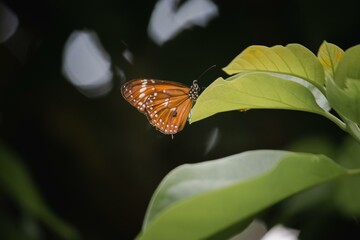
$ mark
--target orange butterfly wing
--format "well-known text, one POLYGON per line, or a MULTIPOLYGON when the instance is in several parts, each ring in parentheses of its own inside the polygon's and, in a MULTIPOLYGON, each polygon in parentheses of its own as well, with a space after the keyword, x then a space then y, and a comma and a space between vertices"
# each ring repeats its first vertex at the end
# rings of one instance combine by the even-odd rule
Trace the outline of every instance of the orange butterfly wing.
POLYGON ((141 112, 146 115, 150 123, 154 126, 161 132, 165 134, 174 134, 182 130, 185 125, 193 103, 193 101, 189 96, 190 89, 185 85, 175 82, 158 80, 136 79, 124 84, 121 88, 121 92, 124 98, 141 112))

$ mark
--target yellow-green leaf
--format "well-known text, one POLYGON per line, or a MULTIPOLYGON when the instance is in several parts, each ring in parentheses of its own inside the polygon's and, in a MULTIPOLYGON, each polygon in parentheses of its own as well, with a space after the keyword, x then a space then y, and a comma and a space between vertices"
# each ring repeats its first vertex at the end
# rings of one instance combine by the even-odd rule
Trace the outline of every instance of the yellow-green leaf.
POLYGON ((324 72, 322 67, 316 57, 311 51, 299 44, 290 44, 284 47, 279 45, 271 47, 261 46, 250 46, 241 53, 227 66, 223 69, 226 73, 230 74, 259 71, 264 72, 271 72, 291 75, 297 77, 301 78, 315 85, 320 89, 323 87, 324 81, 324 72))
POLYGON ((360 45, 357 45, 346 50, 341 60, 338 64, 334 76, 334 80, 330 80, 326 82, 327 93, 327 97, 330 103, 332 108, 333 108, 344 117, 356 123, 356 124, 360 124, 360 64, 360 45))
POLYGON ((338 64, 342 58, 344 53, 342 49, 335 45, 324 41, 322 45, 320 47, 318 53, 318 58, 324 69, 325 73, 325 77, 328 79, 333 79, 334 77, 335 71, 338 64))
POLYGON ((335 75, 334 76, 334 80, 337 85, 342 88, 346 87, 346 83, 347 79, 351 79, 358 80, 360 81, 360 49, 360 44, 346 50, 343 56, 336 69, 335 75))
POLYGON ((220 78, 216 80, 208 87, 204 91, 197 100, 192 110, 191 122, 195 122, 220 112, 245 109, 280 109, 304 111, 322 114, 325 112, 317 103, 315 98, 309 89, 298 83, 288 80, 266 73, 250 73, 246 74, 241 74, 231 77, 231 81, 220 78))

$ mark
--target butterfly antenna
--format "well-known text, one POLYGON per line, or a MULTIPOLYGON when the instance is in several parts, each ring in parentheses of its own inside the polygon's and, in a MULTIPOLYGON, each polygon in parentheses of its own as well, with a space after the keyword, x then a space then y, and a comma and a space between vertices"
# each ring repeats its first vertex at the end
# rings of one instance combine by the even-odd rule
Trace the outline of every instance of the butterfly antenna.
MULTIPOLYGON (((216 65, 212 65, 212 66, 206 69, 197 79, 197 80, 194 80, 194 83, 196 81, 197 83, 198 78, 199 79, 210 70, 211 70, 211 69, 216 67, 216 65)), ((201 87, 201 91, 205 90, 207 88, 205 87, 201 87)))
POLYGON ((199 79, 204 75, 210 70, 211 70, 211 69, 216 67, 216 65, 212 65, 212 66, 208 68, 202 73, 200 75, 197 79, 199 79))

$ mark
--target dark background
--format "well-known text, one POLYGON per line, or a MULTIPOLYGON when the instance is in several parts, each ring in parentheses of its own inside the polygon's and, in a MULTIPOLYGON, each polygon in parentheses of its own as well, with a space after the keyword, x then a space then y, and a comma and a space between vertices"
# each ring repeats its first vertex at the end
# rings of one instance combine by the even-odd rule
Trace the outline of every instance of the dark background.
MULTIPOLYGON (((219 16, 211 21, 206 28, 194 27, 183 31, 173 39, 161 46, 156 45, 147 35, 147 28, 155 1, 81 0, 40 0, 26 1, 10 0, 4 2, 19 18, 18 34, 0 45, 0 141, 8 146, 22 158, 46 202, 57 215, 76 228, 84 239, 133 239, 140 230, 146 207, 154 190, 165 174, 180 164, 210 160, 253 149, 285 149, 294 141, 308 135, 323 135, 337 143, 345 134, 327 119, 312 114, 286 111, 264 110, 222 113, 188 126, 173 138, 161 134, 149 125, 145 117, 123 99, 118 89, 123 81, 141 77, 148 77, 181 82, 188 85, 206 69, 215 64, 219 67, 211 70, 200 79, 199 84, 206 87, 219 76, 226 76, 221 71, 235 56, 248 46, 257 44, 270 46, 279 44, 300 43, 315 53, 324 39, 345 49, 360 42, 360 16, 357 1, 340 1, 336 2, 307 0, 293 1, 214 1, 219 9, 219 16), (86 97, 65 79, 61 72, 63 47, 72 31, 88 29, 96 32, 103 46, 110 55, 113 68, 121 68, 125 74, 125 78, 115 74, 113 79, 114 89, 106 96, 95 98, 86 97), (206 151, 208 138, 218 131, 218 142, 210 151, 206 151), (126 48, 134 55, 133 63, 126 62, 122 54, 126 48)), ((48 238, 55 237, 50 232, 48 238)))

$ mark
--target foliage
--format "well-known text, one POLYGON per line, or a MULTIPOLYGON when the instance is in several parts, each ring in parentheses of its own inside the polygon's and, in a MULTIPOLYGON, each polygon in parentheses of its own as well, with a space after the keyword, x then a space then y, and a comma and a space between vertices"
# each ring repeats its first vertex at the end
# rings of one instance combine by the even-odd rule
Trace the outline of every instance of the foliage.
POLYGON ((17 155, 13 153, 8 149, 4 145, 0 144, 0 186, 7 194, 20 208, 20 212, 27 221, 23 221, 23 223, 9 223, 10 216, 6 216, 6 211, 4 210, 0 216, 0 221, 10 227, 2 230, 0 234, 1 239, 39 239, 41 232, 38 227, 39 223, 44 225, 62 239, 80 239, 77 231, 55 215, 48 207, 45 203, 35 185, 27 169, 17 155), (30 231, 29 228, 38 229, 30 231), (12 227, 17 225, 17 228, 12 227))
POLYGON ((217 160, 180 166, 167 175, 156 190, 149 205, 142 230, 137 239, 227 239, 244 229, 247 223, 263 210, 291 196, 296 195, 289 203, 292 214, 311 205, 318 204, 326 198, 331 199, 334 208, 352 216, 360 216, 360 200, 357 186, 360 174, 359 164, 356 162, 359 155, 360 131, 358 127, 360 120, 360 44, 345 51, 333 44, 325 42, 320 46, 317 56, 304 47, 298 44, 271 47, 259 46, 248 47, 223 69, 230 77, 226 79, 218 78, 201 94, 193 108, 191 122, 195 122, 221 112, 236 110, 244 111, 254 109, 281 109, 311 112, 326 117, 352 136, 357 143, 351 142, 347 143, 330 158, 320 154, 291 152, 271 150, 250 151, 217 160), (294 195, 309 188, 332 181, 328 191, 322 195, 307 191, 301 194, 294 195))

